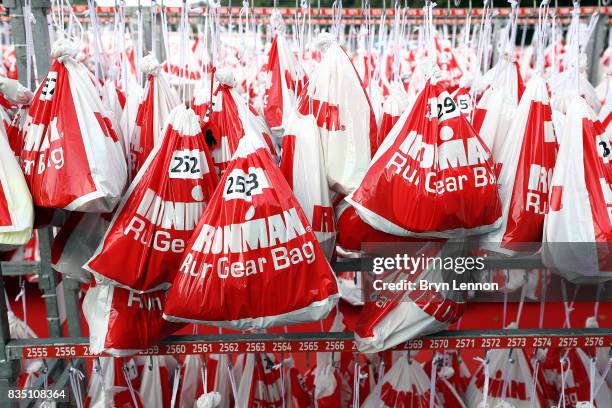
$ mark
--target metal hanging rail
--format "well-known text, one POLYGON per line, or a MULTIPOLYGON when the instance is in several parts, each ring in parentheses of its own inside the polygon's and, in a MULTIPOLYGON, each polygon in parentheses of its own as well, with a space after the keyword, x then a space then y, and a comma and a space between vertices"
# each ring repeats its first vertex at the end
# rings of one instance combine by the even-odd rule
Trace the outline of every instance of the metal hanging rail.
MULTIPOLYGON (((254 333, 236 334, 171 336, 154 346, 142 351, 136 355, 183 355, 270 352, 289 352, 293 353, 314 352, 358 352, 353 332, 306 333, 254 333)), ((612 347, 612 335, 608 329, 559 329, 485 330, 459 330, 445 331, 402 343, 391 350, 489 349, 526 348, 567 348, 612 347)), ((8 360, 19 360, 25 358, 49 359, 58 358, 91 358, 101 356, 91 353, 88 338, 61 338, 13 340, 6 345, 8 360)))

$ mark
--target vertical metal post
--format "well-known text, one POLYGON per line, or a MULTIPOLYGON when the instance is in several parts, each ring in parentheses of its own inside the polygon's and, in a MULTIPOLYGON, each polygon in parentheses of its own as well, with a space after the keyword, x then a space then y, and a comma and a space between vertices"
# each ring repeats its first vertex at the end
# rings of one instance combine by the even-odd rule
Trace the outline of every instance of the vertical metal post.
POLYGON ((588 70, 588 80, 595 86, 597 85, 600 74, 600 69, 599 58, 604 49, 604 44, 606 40, 606 31, 608 24, 608 14, 601 14, 599 17, 592 35, 587 46, 588 70))
POLYGON ((9 359, 6 346, 10 339, 10 333, 4 286, 2 275, 2 267, 0 262, 0 399, 2 407, 17 407, 16 400, 8 400, 7 397, 9 389, 17 387, 17 378, 19 374, 19 361, 9 359))
POLYGON ((39 229, 40 270, 39 281, 39 286, 43 293, 42 297, 44 298, 48 325, 49 337, 62 337, 62 332, 56 291, 57 281, 57 277, 56 273, 51 266, 51 248, 52 234, 51 227, 39 229))
MULTIPOLYGON (((50 53, 49 34, 47 22, 47 15, 49 10, 50 4, 49 0, 31 0, 31 6, 35 21, 32 25, 32 35, 34 39, 34 51, 37 71, 40 79, 48 72, 50 64, 50 53)), ((28 86, 27 82, 27 64, 25 27, 23 11, 24 0, 4 0, 5 6, 9 9, 9 13, 11 20, 11 31, 16 54, 17 67, 18 67, 19 80, 24 86, 28 86)))

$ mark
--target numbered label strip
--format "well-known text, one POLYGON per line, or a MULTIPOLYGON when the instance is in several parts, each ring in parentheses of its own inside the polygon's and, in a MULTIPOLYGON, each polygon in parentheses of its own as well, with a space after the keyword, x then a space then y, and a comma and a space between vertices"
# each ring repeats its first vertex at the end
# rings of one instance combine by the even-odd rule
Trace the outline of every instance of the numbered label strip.
MULTIPOLYGON (((333 352, 357 352, 356 343, 352 340, 272 341, 203 342, 175 343, 154 346, 139 353, 141 355, 179 355, 245 353, 266 352, 270 353, 333 352)), ((612 347, 612 334, 603 336, 524 336, 488 337, 432 338, 420 339, 406 342, 394 348, 394 350, 451 349, 490 349, 513 348, 563 348, 586 347, 612 347)), ((63 346, 28 346, 22 347, 22 358, 61 358, 94 357, 87 345, 65 345, 63 346)))

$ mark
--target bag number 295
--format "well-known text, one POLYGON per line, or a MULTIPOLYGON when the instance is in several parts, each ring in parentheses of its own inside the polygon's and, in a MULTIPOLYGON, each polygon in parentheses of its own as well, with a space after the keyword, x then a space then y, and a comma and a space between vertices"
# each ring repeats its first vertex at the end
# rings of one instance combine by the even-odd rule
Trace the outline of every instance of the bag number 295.
POLYGON ((460 112, 455 102, 450 95, 446 92, 445 92, 437 98, 430 99, 430 104, 432 115, 436 114, 439 122, 442 122, 449 119, 459 116, 460 112))

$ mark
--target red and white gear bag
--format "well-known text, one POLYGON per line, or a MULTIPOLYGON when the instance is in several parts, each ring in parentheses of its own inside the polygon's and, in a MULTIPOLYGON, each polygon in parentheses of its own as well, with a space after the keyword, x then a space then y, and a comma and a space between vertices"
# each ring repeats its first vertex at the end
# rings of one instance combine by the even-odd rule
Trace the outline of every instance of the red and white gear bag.
POLYGON ((172 390, 171 386, 175 373, 176 361, 173 357, 167 356, 147 356, 137 358, 137 362, 142 366, 140 373, 140 386, 138 391, 143 404, 143 408, 160 406, 167 407, 171 407, 172 390))
POLYGON ((325 317, 337 302, 339 295, 335 276, 300 206, 266 147, 256 138, 244 137, 200 221, 190 242, 169 294, 163 317, 171 321, 204 323, 243 330, 319 320, 325 317))
POLYGON ((202 355, 187 355, 181 364, 180 379, 180 387, 177 394, 178 402, 178 406, 181 408, 193 408, 198 397, 204 393, 202 381, 203 370, 202 359, 202 355))
POLYGON ((507 137, 513 137, 508 132, 519 102, 522 96, 524 86, 518 69, 518 65, 512 61, 511 57, 507 55, 502 55, 496 66, 491 69, 492 79, 491 85, 487 88, 479 100, 474 111, 473 124, 474 128, 487 147, 491 150, 493 160, 499 163, 498 152, 507 137))
POLYGON ((333 363, 333 353, 323 352, 318 352, 316 356, 317 365, 313 372, 314 376, 314 397, 315 403, 318 408, 333 408, 341 406, 341 398, 342 378, 338 369, 333 363))
POLYGON ((194 101, 194 109, 204 121, 204 132, 207 139, 212 143, 211 150, 212 158, 218 174, 222 174, 229 164, 240 142, 243 137, 252 137, 261 141, 275 155, 275 150, 270 137, 271 132, 264 120, 243 98, 235 87, 236 81, 232 72, 226 69, 217 71, 214 78, 219 82, 212 96, 212 100, 194 101))
POLYGON ((584 406, 592 408, 612 407, 612 397, 611 392, 596 366, 590 367, 597 364, 595 359, 591 359, 582 349, 577 348, 566 349, 564 361, 562 359, 563 370, 560 370, 557 385, 561 394, 559 406, 579 407, 584 406), (560 377, 563 375, 564 377, 563 382, 560 377), (592 406, 590 404, 592 398, 592 406))
POLYGON ((534 379, 532 369, 523 349, 496 349, 488 351, 485 362, 475 374, 468 387, 465 398, 468 407, 473 408, 484 406, 494 407, 498 406, 522 408, 541 408, 545 407, 539 387, 535 387, 536 395, 532 395, 534 379), (489 375, 488 382, 485 376, 489 375), (484 364, 489 364, 486 368, 484 364))
POLYGON ((291 114, 295 109, 297 102, 297 97, 300 93, 307 80, 306 74, 297 59, 283 33, 277 31, 272 42, 268 55, 268 61, 265 69, 266 77, 264 103, 264 117, 269 127, 273 130, 277 129, 281 130, 286 127, 291 114))
MULTIPOLYGON (((218 393, 221 398, 221 401, 218 405, 219 408, 230 408, 233 398, 229 367, 230 367, 230 355, 226 354, 218 354, 216 355, 208 355, 206 361, 207 393, 218 393)), ((239 384, 237 372, 242 373, 242 367, 238 367, 238 361, 245 355, 239 355, 236 364, 233 368, 232 375, 236 377, 235 382, 239 384)))
POLYGON ((284 397, 283 396, 284 391, 282 386, 280 369, 276 366, 273 354, 259 353, 248 353, 245 358, 244 368, 237 392, 237 396, 236 407, 256 407, 279 408, 283 406, 284 397))
MULTIPOLYGON (((382 383, 377 384, 376 388, 372 391, 362 406, 362 408, 380 408, 385 407, 392 408, 399 407, 430 408, 430 381, 429 377, 418 362, 411 360, 409 356, 405 355, 395 361, 389 370, 382 379, 382 383)), ((432 406, 441 408, 443 405, 436 400, 432 406)))
POLYGON ((32 202, 32 198, 22 171, 17 160, 12 151, 5 133, 0 131, 0 248, 5 246, 10 247, 26 244, 31 239, 34 219, 34 211, 32 202))
POLYGON ((287 181, 304 212, 327 258, 331 259, 335 248, 336 224, 327 178, 325 174, 325 166, 319 130, 313 116, 309 115, 304 116, 296 112, 291 118, 286 126, 282 140, 282 156, 280 164, 280 168, 287 181))
POLYGON ((303 377, 297 368, 291 367, 288 371, 287 376, 288 374, 289 387, 290 387, 288 395, 291 401, 289 406, 298 407, 308 407, 312 406, 312 396, 308 391, 306 387, 305 381, 303 377))
POLYGON ((549 210, 545 217, 544 232, 543 262, 571 280, 601 281, 611 278, 610 274, 602 271, 609 271, 609 244, 612 240, 612 214, 609 209, 612 204, 612 148, 609 137, 604 131, 595 114, 583 98, 576 96, 568 106, 563 133, 560 138, 560 146, 551 182, 549 210), (568 243, 574 243, 569 251, 568 243))
POLYGON ((69 214, 67 219, 53 240, 51 250, 51 262, 54 269, 59 272, 88 284, 91 280, 91 274, 81 267, 91 258, 105 234, 110 223, 111 214, 84 213, 73 212, 69 214))
POLYGON ((123 408, 139 408, 144 407, 139 393, 136 388, 139 381, 136 362, 132 359, 127 360, 110 357, 99 357, 99 366, 96 361, 93 367, 84 407, 95 408, 122 407, 123 408))
POLYGON ((90 347, 93 354, 104 352, 117 356, 132 355, 155 344, 161 339, 179 329, 181 325, 170 323, 164 320, 161 313, 166 300, 166 294, 163 290, 142 294, 119 287, 107 285, 96 285, 89 288, 85 295, 82 306, 84 316, 88 324, 90 337, 90 347))
MULTIPOLYGON (((417 289, 404 292, 397 292, 393 294, 381 293, 375 301, 367 301, 360 314, 355 329, 355 336, 359 350, 366 353, 381 351, 391 348, 403 342, 445 329, 451 324, 457 321, 464 311, 464 305, 461 291, 427 289, 422 291, 417 284, 417 289)), ((444 273, 439 270, 431 269, 415 271, 396 271, 383 280, 393 282, 402 280, 439 282, 445 282, 444 273)), ((422 256, 426 257, 437 256, 441 243, 428 243, 412 256, 422 256)))
POLYGON ((496 229, 501 221, 501 207, 494 168, 489 151, 462 114, 449 94, 441 86, 430 79, 416 101, 412 111, 403 114, 377 152, 359 187, 345 199, 355 207, 360 217, 378 230, 395 235, 440 238, 452 238, 484 233, 496 229))
POLYGON ((174 89, 169 85, 165 77, 161 72, 162 67, 158 60, 152 55, 147 55, 140 62, 140 69, 146 77, 147 81, 141 101, 136 112, 131 112, 137 116, 133 133, 130 137, 130 174, 132 178, 137 174, 154 148, 161 143, 165 135, 164 129, 172 110, 180 104, 180 100, 174 89))
POLYGON ((121 144, 109 118, 105 116, 103 105, 86 67, 73 58, 79 48, 67 39, 60 39, 53 46, 51 55, 54 59, 48 73, 36 92, 28 113, 29 124, 21 157, 25 176, 33 198, 34 205, 83 212, 111 212, 121 197, 127 178, 127 167, 121 144))
POLYGON ((316 67, 298 103, 298 111, 303 115, 313 115, 320 130, 323 152, 325 160, 327 177, 330 187, 341 194, 347 194, 357 187, 377 148, 377 122, 364 86, 346 52, 328 33, 321 33, 317 40, 317 45, 324 53, 322 60, 316 67))
POLYGON ((557 143, 553 129, 552 114, 545 79, 537 73, 529 81, 509 129, 509 137, 504 140, 498 151, 501 167, 498 177, 499 189, 502 206, 502 227, 481 237, 487 249, 501 252, 509 255, 516 251, 526 250, 520 243, 541 242, 545 214, 548 209, 548 200, 553 169, 555 165, 557 150, 557 143))
POLYGON ((99 281, 121 286, 142 292, 168 288, 177 272, 183 252, 217 184, 217 176, 195 112, 180 104, 169 115, 162 142, 155 147, 136 176, 123 199, 103 240, 85 268, 94 274, 99 281))

